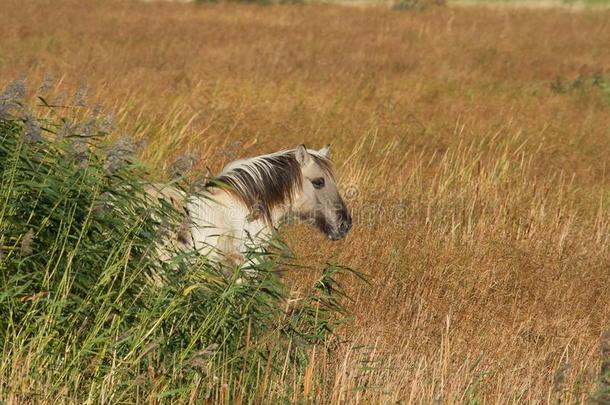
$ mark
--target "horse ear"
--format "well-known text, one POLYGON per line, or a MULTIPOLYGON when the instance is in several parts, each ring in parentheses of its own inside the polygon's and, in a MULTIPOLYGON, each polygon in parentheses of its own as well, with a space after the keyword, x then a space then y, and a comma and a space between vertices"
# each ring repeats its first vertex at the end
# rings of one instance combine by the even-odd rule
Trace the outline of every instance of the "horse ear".
POLYGON ((295 156, 298 163, 302 166, 308 165, 310 157, 305 145, 301 144, 295 150, 295 156))
POLYGON ((330 144, 327 144, 317 152, 325 158, 329 158, 330 144))

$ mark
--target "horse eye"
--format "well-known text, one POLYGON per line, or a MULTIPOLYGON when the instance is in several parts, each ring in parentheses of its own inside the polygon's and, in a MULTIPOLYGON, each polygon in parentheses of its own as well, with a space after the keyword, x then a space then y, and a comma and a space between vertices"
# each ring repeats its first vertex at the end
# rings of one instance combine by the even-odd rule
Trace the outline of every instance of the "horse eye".
POLYGON ((322 177, 314 179, 311 181, 315 189, 321 189, 325 184, 324 178, 320 178, 322 177))

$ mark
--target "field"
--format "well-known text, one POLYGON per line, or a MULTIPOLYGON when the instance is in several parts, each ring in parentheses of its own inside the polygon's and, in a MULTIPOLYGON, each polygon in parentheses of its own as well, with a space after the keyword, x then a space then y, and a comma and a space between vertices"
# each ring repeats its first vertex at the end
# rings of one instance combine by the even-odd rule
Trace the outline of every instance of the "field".
MULTIPOLYGON (((579 403, 603 398, 603 390, 609 390, 610 324, 610 12, 431 6, 423 10, 395 11, 385 7, 357 8, 323 5, 162 4, 121 1, 3 1, 0 13, 0 87, 22 77, 33 91, 51 74, 51 95, 65 100, 86 89, 87 103, 98 103, 113 113, 116 137, 125 132, 143 142, 139 154, 159 179, 166 178, 171 162, 187 151, 195 156, 198 171, 215 173, 231 160, 306 144, 314 148, 330 142, 340 185, 354 216, 354 228, 346 239, 333 243, 303 224, 282 229, 282 236, 304 268, 286 271, 281 277, 295 291, 305 295, 327 261, 367 274, 368 283, 346 274, 340 281, 351 300, 344 300, 351 319, 338 330, 343 342, 330 354, 312 348, 303 384, 293 383, 290 399, 308 403, 579 403)), ((1 362, 0 400, 19 403, 21 389, 35 387, 36 376, 7 372, 15 357, 1 362)), ((185 403, 203 398, 204 384, 173 400, 185 403)), ((160 387, 139 396, 140 402, 159 402, 160 387)), ((72 402, 69 392, 41 402, 72 402)))

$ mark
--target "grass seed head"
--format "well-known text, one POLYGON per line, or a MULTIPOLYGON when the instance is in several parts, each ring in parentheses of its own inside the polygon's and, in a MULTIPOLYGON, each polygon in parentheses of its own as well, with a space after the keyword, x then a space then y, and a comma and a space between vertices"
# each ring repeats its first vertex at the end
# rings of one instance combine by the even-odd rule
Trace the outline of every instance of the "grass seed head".
POLYGON ((42 134, 42 130, 38 121, 31 113, 26 115, 25 121, 25 125, 23 133, 22 140, 26 143, 34 143, 39 142, 43 140, 42 134))
POLYGON ((86 102, 88 91, 88 86, 85 84, 81 84, 74 95, 73 101, 74 105, 78 107, 82 107, 86 106, 86 102))
POLYGON ((123 134, 117 141, 112 144, 108 150, 104 169, 111 174, 115 173, 129 163, 134 157, 136 146, 132 139, 127 135, 123 134))
POLYGON ((31 255, 33 252, 33 245, 34 233, 33 229, 30 228, 23 236, 21 241, 20 248, 20 253, 22 257, 26 257, 31 255))
POLYGON ((44 95, 50 90, 54 83, 55 79, 53 75, 51 74, 47 74, 39 86, 37 90, 37 94, 44 95))

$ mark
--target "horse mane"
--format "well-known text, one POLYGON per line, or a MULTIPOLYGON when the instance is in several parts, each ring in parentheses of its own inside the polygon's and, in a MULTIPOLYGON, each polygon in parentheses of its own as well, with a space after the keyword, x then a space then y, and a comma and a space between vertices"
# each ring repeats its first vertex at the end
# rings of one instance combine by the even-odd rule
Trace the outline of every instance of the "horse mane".
MULTIPOLYGON (((252 219, 257 219, 261 218, 270 225, 272 225, 272 211, 277 207, 292 202, 297 192, 302 189, 302 182, 301 167, 296 158, 295 150, 293 149, 236 161, 228 164, 223 171, 217 178, 214 185, 227 187, 225 189, 248 208, 252 219)), ((322 169, 332 177, 334 177, 330 160, 315 151, 308 150, 309 154, 322 169)))

